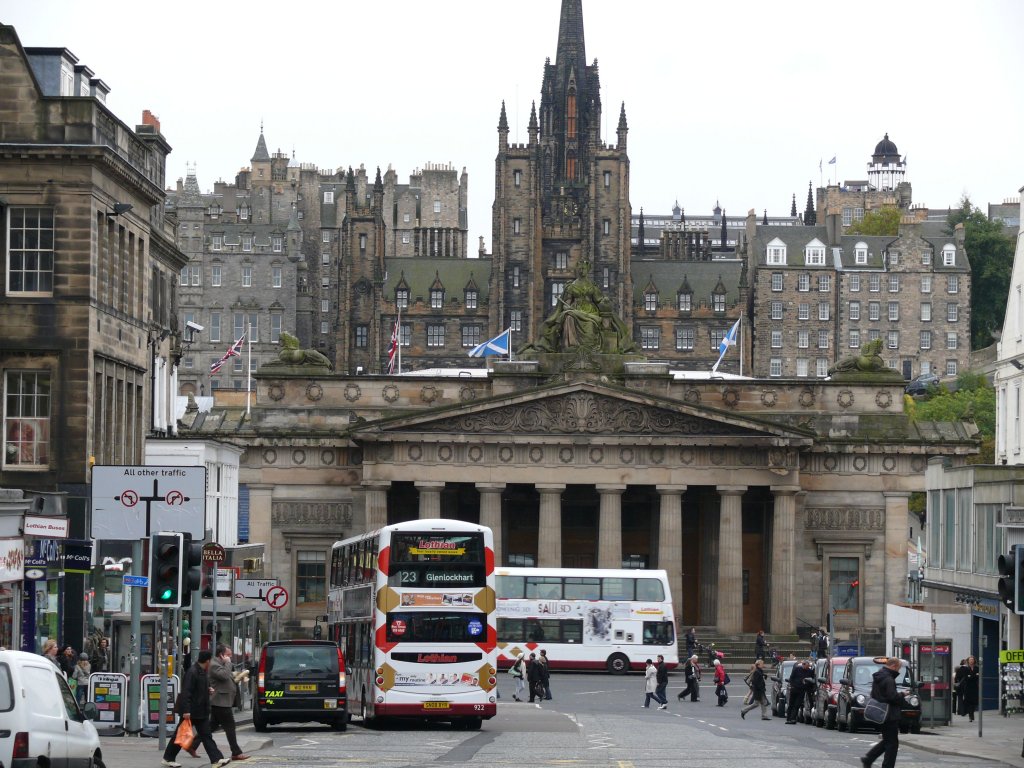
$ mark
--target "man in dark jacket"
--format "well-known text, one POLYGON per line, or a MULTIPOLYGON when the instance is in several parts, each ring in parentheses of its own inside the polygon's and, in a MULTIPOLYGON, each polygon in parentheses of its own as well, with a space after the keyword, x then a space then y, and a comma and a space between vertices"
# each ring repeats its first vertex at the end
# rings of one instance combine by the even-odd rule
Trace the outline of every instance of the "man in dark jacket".
POLYGON ((807 660, 795 664, 788 680, 789 686, 787 694, 787 709, 786 724, 795 724, 798 712, 805 699, 805 680, 812 677, 813 673, 812 665, 807 660))
MULTIPOLYGON (((232 761, 240 761, 248 759, 241 748, 237 740, 233 709, 237 688, 236 677, 232 669, 232 652, 225 644, 218 644, 216 655, 211 661, 208 673, 214 691, 211 700, 211 721, 224 730, 231 752, 232 761)), ((248 673, 238 673, 247 677, 248 673)))
POLYGON ((894 768, 899 745, 899 726, 904 695, 897 690, 895 681, 901 670, 900 658, 889 657, 882 668, 874 674, 871 695, 873 699, 889 705, 888 712, 885 721, 881 725, 881 740, 872 746, 866 755, 860 759, 864 768, 869 768, 878 756, 884 753, 882 768, 894 768))
POLYGON ((677 698, 683 701, 688 694, 692 702, 699 702, 699 689, 700 671, 697 654, 692 654, 688 660, 684 663, 684 675, 686 682, 686 688, 678 694, 677 698))
POLYGON ((543 700, 544 695, 542 678, 541 663, 537 661, 536 654, 531 653, 529 657, 527 669, 527 678, 530 696, 529 703, 533 703, 537 699, 538 701, 543 700))
POLYGON ((660 702, 659 709, 667 709, 667 698, 666 694, 668 682, 668 670, 663 655, 657 655, 657 661, 656 684, 655 698, 660 702))
MULTIPOLYGON (((201 741, 210 760, 213 768, 219 768, 231 762, 231 758, 225 758, 212 738, 210 717, 211 713, 210 682, 208 676, 212 653, 208 650, 204 650, 199 653, 197 661, 190 667, 183 684, 180 709, 181 719, 177 728, 194 728, 196 732, 196 740, 201 741)), ((181 748, 172 740, 167 746, 163 756, 162 765, 168 768, 180 768, 180 763, 174 762, 181 748)))
POLYGON ((687 656, 693 656, 697 650, 697 639, 695 629, 691 627, 685 636, 687 649, 687 656))
POLYGON ((546 650, 541 649, 538 661, 541 668, 541 680, 544 690, 544 700, 552 700, 550 688, 550 672, 546 650))
POLYGON ((741 718, 745 719, 745 715, 756 707, 761 706, 762 720, 770 720, 769 711, 769 703, 766 688, 766 678, 763 659, 757 659, 748 679, 751 691, 751 702, 740 710, 741 718))

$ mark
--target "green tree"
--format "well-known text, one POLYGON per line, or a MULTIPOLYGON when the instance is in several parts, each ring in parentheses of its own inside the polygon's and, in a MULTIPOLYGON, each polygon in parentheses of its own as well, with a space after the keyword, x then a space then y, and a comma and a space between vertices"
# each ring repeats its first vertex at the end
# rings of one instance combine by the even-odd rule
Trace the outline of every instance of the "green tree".
POLYGON ((1002 330, 1011 277, 1014 255, 1014 241, 1004 232, 1002 223, 990 221, 965 195, 947 219, 951 234, 958 223, 964 226, 964 247, 971 266, 972 283, 971 308, 971 349, 981 349, 993 344, 993 334, 1002 330))
POLYGON ((980 454, 969 458, 968 464, 994 464, 994 446, 996 415, 996 397, 994 388, 983 375, 967 372, 959 376, 955 390, 951 392, 942 387, 933 387, 927 398, 919 401, 909 398, 908 411, 912 420, 941 421, 972 421, 977 425, 982 442, 980 454))
POLYGON ((847 228, 847 234, 855 234, 871 236, 897 236, 902 212, 897 207, 884 207, 866 212, 862 219, 847 228))

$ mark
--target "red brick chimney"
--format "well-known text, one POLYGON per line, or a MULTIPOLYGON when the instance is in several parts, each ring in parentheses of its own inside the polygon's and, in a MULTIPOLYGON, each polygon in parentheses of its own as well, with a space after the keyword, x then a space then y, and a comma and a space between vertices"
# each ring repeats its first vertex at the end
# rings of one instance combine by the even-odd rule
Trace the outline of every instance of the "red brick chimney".
POLYGON ((142 124, 154 127, 157 133, 160 133, 160 120, 149 110, 143 110, 142 119, 142 124))

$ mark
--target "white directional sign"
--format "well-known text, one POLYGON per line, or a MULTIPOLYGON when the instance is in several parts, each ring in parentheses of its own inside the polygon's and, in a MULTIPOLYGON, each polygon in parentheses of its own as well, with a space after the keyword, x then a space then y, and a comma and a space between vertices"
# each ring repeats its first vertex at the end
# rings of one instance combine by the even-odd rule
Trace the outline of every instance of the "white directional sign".
POLYGON ((206 467, 135 466, 93 466, 92 487, 92 537, 96 539, 119 540, 138 540, 160 531, 190 532, 195 540, 203 540, 205 532, 206 467))
POLYGON ((279 579, 275 578, 269 579, 236 579, 235 584, 235 598, 247 598, 261 600, 265 600, 269 590, 279 584, 279 579))

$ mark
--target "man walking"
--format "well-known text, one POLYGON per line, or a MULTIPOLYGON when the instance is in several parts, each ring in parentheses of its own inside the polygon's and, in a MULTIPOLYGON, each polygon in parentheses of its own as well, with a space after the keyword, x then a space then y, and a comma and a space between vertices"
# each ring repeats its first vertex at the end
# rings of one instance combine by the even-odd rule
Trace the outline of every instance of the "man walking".
POLYGON ((536 697, 538 701, 543 700, 543 690, 541 664, 537 661, 536 654, 530 653, 527 669, 527 679, 529 687, 529 703, 534 703, 536 697))
POLYGON ((538 660, 542 666, 541 680, 544 688, 544 700, 551 700, 552 698, 550 688, 550 670, 546 653, 546 650, 542 649, 538 660))
POLYGON ((236 726, 233 714, 233 707, 237 688, 237 684, 231 668, 232 654, 229 648, 223 644, 219 644, 216 649, 216 655, 209 668, 209 677, 214 691, 211 701, 211 719, 214 726, 223 728, 230 747, 232 760, 239 761, 248 759, 239 746, 236 735, 236 726))
POLYGON ((656 686, 655 697, 660 703, 659 709, 667 709, 667 698, 666 694, 668 682, 668 670, 664 660, 664 656, 659 654, 657 658, 656 686))
MULTIPOLYGON (((210 650, 204 650, 199 653, 197 661, 190 667, 183 684, 181 700, 181 719, 177 728, 195 728, 196 740, 201 741, 211 762, 212 768, 220 768, 230 763, 231 759, 223 756, 212 737, 210 718, 210 691, 208 673, 212 656, 210 650)), ((166 747, 161 764, 169 768, 181 768, 181 764, 174 761, 181 748, 172 740, 166 747)))
POLYGON ((683 700, 688 694, 692 702, 699 702, 699 686, 700 672, 697 655, 693 653, 684 665, 684 673, 686 684, 686 688, 678 694, 678 699, 683 700))
POLYGON ((881 738, 860 760, 863 768, 869 768, 878 757, 884 753, 882 768, 894 768, 899 746, 899 725, 901 717, 901 707, 904 697, 896 688, 895 680, 901 669, 900 658, 889 657, 882 668, 874 673, 870 696, 880 702, 888 704, 888 712, 884 722, 880 726, 881 738))
POLYGON ((766 689, 766 676, 764 672, 764 659, 757 659, 749 677, 749 681, 751 692, 751 702, 740 710, 741 718, 745 719, 745 715, 756 707, 760 705, 762 721, 771 719, 768 713, 769 705, 766 689))

